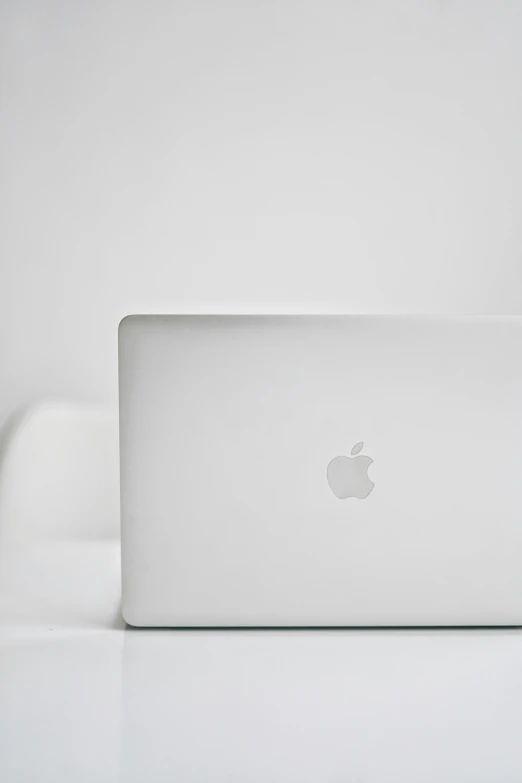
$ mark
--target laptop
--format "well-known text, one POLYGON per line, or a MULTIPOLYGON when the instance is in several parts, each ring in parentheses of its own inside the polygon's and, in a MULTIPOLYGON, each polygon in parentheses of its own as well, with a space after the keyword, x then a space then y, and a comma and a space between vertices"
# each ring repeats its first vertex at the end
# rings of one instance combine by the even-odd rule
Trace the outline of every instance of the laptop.
POLYGON ((120 423, 123 615, 129 625, 182 627, 485 626, 522 624, 522 318, 325 315, 138 315, 125 317, 119 328, 120 423))

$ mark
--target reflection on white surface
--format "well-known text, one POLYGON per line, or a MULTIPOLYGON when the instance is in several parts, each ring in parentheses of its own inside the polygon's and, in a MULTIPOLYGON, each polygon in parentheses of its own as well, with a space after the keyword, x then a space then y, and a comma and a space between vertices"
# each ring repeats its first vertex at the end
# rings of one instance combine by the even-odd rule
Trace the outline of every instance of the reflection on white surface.
POLYGON ((10 633, 4 629, 0 649, 0 780, 7 783, 30 780, 53 783, 64 781, 347 781, 393 781, 423 783, 491 781, 509 783, 522 780, 522 634, 518 631, 200 631, 115 631, 96 632, 50 631, 10 633))

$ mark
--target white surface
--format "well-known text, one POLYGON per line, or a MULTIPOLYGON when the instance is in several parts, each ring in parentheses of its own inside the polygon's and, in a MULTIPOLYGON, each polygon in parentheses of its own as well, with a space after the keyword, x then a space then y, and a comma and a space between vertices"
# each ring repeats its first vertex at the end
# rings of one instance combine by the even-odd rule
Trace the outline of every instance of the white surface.
POLYGON ((334 626, 522 625, 522 317, 456 318, 377 316, 132 316, 120 326, 120 409, 124 618, 137 626, 334 626), (339 500, 327 484, 327 467, 334 456, 348 454, 355 443, 364 440, 375 487, 366 499, 339 500))
POLYGON ((37 780, 41 783, 97 782, 156 783, 218 781, 264 783, 331 783, 348 780, 381 783, 518 783, 522 778, 522 634, 518 631, 464 631, 368 632, 333 631, 209 632, 119 630, 75 634, 55 628, 31 633, 0 632, 0 779, 5 783, 37 780))
POLYGON ((116 325, 127 312, 192 310, 396 312, 522 312, 521 224, 522 202, 522 114, 520 98, 522 3, 485 0, 244 0, 191 0, 132 2, 125 0, 4 0, 0 5, 1 100, 1 166, 0 421, 17 405, 52 394, 113 404, 116 400, 116 325))

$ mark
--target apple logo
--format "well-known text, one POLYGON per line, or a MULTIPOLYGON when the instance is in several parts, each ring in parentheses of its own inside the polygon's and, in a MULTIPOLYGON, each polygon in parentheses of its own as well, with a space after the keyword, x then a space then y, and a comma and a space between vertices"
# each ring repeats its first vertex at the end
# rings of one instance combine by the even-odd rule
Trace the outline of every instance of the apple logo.
POLYGON ((358 456, 363 447, 364 442, 358 442, 351 450, 352 457, 338 456, 331 460, 327 468, 327 479, 332 492, 340 499, 353 497, 364 500, 370 493, 374 486, 367 473, 369 467, 373 461, 370 457, 363 455, 358 456))

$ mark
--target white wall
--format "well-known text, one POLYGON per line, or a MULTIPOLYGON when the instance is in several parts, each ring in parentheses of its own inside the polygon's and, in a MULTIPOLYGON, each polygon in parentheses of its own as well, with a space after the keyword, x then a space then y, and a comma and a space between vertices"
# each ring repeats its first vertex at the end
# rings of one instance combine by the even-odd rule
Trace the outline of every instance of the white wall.
POLYGON ((521 224, 522 204, 522 3, 515 0, 155 0, 4 0, 0 3, 1 100, 0 421, 17 405, 49 393, 112 403, 116 400, 116 325, 127 312, 183 309, 522 312, 521 224))

